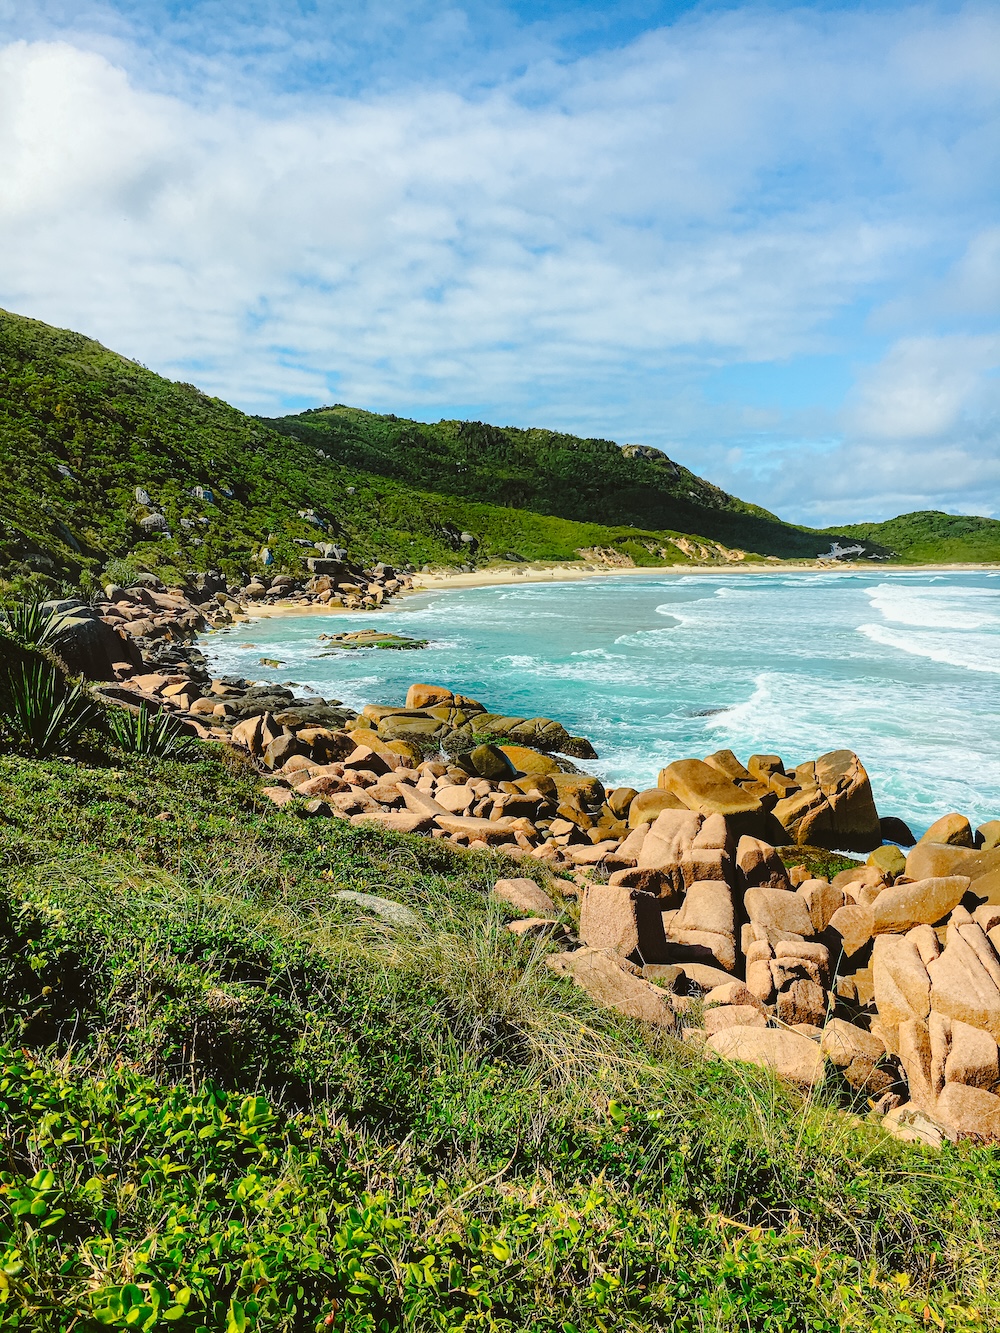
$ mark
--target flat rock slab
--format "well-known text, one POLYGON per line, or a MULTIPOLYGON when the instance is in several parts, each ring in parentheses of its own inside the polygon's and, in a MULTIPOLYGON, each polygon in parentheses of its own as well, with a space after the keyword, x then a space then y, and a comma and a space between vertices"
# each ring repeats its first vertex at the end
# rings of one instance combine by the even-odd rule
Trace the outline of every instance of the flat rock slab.
POLYGON ((667 991, 639 977, 630 967, 603 950, 584 948, 551 956, 546 959, 547 966, 560 975, 569 976, 601 1006, 614 1009, 628 1016, 664 1028, 673 1026, 674 1014, 667 991))
POLYGON ((377 896, 343 889, 333 896, 339 900, 352 903, 380 917, 393 925, 403 927, 418 928, 423 926, 423 921, 417 913, 400 903, 377 896))
POLYGON ((967 876, 959 874, 945 877, 928 878, 882 890, 871 905, 873 934, 902 932, 921 924, 931 925, 941 920, 958 905, 971 883, 967 876))
POLYGON ((372 811, 351 816, 351 823, 360 826, 378 826, 402 833, 418 833, 428 831, 434 824, 433 816, 411 812, 383 811, 372 811))
POLYGON ((777 1075, 801 1086, 811 1087, 822 1081, 824 1074, 824 1059, 818 1043, 799 1033, 787 1029, 769 1028, 754 1026, 730 1026, 709 1036, 706 1045, 707 1049, 726 1059, 750 1063, 773 1070, 777 1075))
POLYGON ((497 879, 492 892, 494 897, 523 911, 542 917, 555 917, 559 912, 552 898, 533 880, 525 877, 519 878, 497 879))

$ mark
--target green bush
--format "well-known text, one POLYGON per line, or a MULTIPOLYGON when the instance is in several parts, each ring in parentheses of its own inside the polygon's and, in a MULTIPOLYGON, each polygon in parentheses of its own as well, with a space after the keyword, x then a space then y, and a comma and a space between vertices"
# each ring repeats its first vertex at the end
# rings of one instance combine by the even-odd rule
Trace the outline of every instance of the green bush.
POLYGON ((136 712, 121 708, 111 708, 107 714, 107 721, 113 740, 124 751, 138 755, 163 759, 179 759, 194 754, 197 748, 193 737, 186 734, 177 721, 165 713, 154 714, 147 706, 141 705, 136 712))
POLYGON ((69 752, 89 729, 99 725, 101 718, 100 708, 81 685, 70 685, 57 667, 42 657, 8 663, 0 673, 5 677, 0 692, 0 731, 11 744, 38 758, 69 752))

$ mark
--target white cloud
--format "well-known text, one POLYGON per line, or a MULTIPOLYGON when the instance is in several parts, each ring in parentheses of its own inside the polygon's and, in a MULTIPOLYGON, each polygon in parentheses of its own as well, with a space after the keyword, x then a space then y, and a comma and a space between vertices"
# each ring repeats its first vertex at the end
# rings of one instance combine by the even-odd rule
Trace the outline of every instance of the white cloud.
MULTIPOLYGON (((124 68, 145 68, 116 35, 119 60, 69 41, 15 42, 0 51, 0 304, 93 334, 117 349, 259 412, 334 399, 431 414, 458 406, 498 419, 575 427, 621 438, 672 441, 685 461, 760 502, 799 509, 832 502, 829 482, 785 465, 796 433, 827 442, 830 412, 791 413, 781 403, 710 406, 699 396, 702 377, 715 367, 847 350, 838 321, 878 296, 883 327, 914 326, 907 292, 934 287, 929 268, 950 254, 952 308, 987 316, 998 243, 983 197, 994 157, 1000 73, 982 51, 1000 47, 1000 14, 973 9, 941 16, 922 10, 873 15, 741 12, 693 17, 614 52, 561 63, 545 58, 475 93, 426 85, 338 98, 326 90, 247 102, 150 91, 124 68)), ((854 490, 887 496, 880 445, 995 450, 989 334, 920 329, 898 339, 877 367, 865 373, 843 425, 854 490)), ((926 311, 944 310, 944 297, 927 298, 926 311)))

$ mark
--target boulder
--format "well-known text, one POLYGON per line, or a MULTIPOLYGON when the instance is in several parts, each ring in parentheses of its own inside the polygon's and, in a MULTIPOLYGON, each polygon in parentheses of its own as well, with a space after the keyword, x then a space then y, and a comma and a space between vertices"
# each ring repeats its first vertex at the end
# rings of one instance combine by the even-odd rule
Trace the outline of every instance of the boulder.
POLYGON ((433 826, 434 820, 432 816, 408 811, 373 810, 351 816, 351 823, 359 826, 378 825, 399 833, 415 833, 426 832, 433 826))
POLYGON ((858 904, 848 904, 836 911, 830 919, 829 926, 841 936, 843 951, 849 957, 856 953, 871 940, 873 933, 873 919, 870 907, 858 904))
POLYGON ((460 758, 459 764, 468 772, 493 781, 509 781, 515 776, 517 771, 514 765, 499 746, 487 743, 478 746, 460 758))
POLYGON ((800 884, 796 891, 805 903, 808 910, 814 933, 820 934, 828 927, 835 913, 846 904, 846 897, 841 889, 835 888, 825 880, 811 879, 800 884))
POLYGON ((773 774, 785 774, 783 761, 779 755, 755 754, 749 757, 746 767, 751 777, 766 785, 773 774))
POLYGON ((557 915, 558 909, 549 895, 533 880, 527 878, 501 879, 495 882, 492 893, 497 900, 510 904, 519 910, 543 917, 551 917, 557 915))
POLYGON ((638 794, 636 789, 629 787, 623 787, 612 790, 607 796, 607 803, 613 814, 620 819, 627 819, 631 803, 638 794))
POLYGON ((622 885, 592 884, 584 889, 580 917, 580 938, 589 947, 610 951, 620 957, 633 958, 637 963, 667 961, 667 947, 659 901, 655 896, 622 885))
POLYGON ((892 816, 882 816, 879 821, 880 830, 883 840, 888 843, 896 843, 902 847, 909 848, 915 844, 916 840, 908 825, 900 818, 892 816))
POLYGON ((549 956, 546 960, 547 966, 560 975, 567 975, 599 1004, 633 1018, 665 1028, 673 1027, 674 1013, 666 990, 642 978, 625 962, 600 949, 583 948, 578 950, 549 956))
POLYGON ((995 1039, 988 1032, 954 1019, 951 1024, 951 1041, 944 1072, 946 1082, 958 1083, 986 1089, 992 1091, 1000 1081, 1000 1050, 995 1039))
POLYGON ((1000 849, 1000 818, 986 822, 977 828, 975 838, 977 846, 983 851, 987 851, 1000 849))
POLYGON ((757 798, 746 793, 726 778, 715 768, 697 759, 676 760, 659 772, 658 788, 672 793, 688 808, 704 815, 719 814, 730 817, 759 818, 762 814, 762 806, 757 798))
POLYGON ((897 884, 880 892, 871 905, 872 921, 872 933, 876 935, 891 932, 902 932, 922 923, 933 925, 947 915, 961 900, 971 883, 966 876, 957 875, 948 877, 925 879, 911 883, 897 884))
POLYGON ((882 843, 882 835, 867 773, 857 756, 852 751, 842 750, 820 756, 813 765, 799 765, 794 774, 802 789, 776 802, 773 814, 793 842, 836 849, 868 852, 882 843))
POLYGON ((802 936, 813 934, 813 926, 805 903, 800 894, 791 891, 773 888, 750 888, 744 895, 744 907, 750 921, 765 927, 802 936))
POLYGON ((737 981, 728 981, 717 986, 710 990, 703 1000, 706 1010, 717 1005, 734 1007, 753 1006, 763 1013, 764 1006, 760 999, 741 982, 737 981))
POLYGON ((639 792, 633 799, 630 805, 628 818, 629 826, 634 829, 645 823, 652 823, 664 810, 687 810, 682 801, 670 791, 654 788, 639 792))
POLYGON ((872 971, 876 1006, 880 1020, 889 1031, 899 1028, 900 1024, 911 1019, 925 1020, 929 1017, 931 984, 927 968, 916 946, 915 940, 909 935, 884 935, 876 939, 872 954, 872 971))
POLYGON ((671 923, 671 931, 688 930, 708 932, 727 936, 735 940, 735 922, 732 892, 725 881, 704 880, 692 883, 679 910, 671 923))
POLYGON ((520 821, 509 819, 492 820, 469 816, 441 815, 436 818, 437 826, 448 833, 465 835, 472 841, 480 840, 490 844, 498 844, 515 841, 515 837, 520 821))
POLYGON ((767 1028, 767 1018, 762 1008, 759 1004, 732 1004, 715 1006, 705 1011, 702 1022, 704 1030, 710 1035, 734 1026, 767 1028))
POLYGON ((282 768, 293 756, 303 756, 308 753, 307 749, 293 734, 289 733, 279 736, 268 744, 263 753, 263 761, 268 768, 273 770, 282 768))
POLYGON ((847 1069, 857 1057, 863 1057, 875 1064, 886 1055, 885 1044, 876 1035, 840 1018, 832 1018, 826 1023, 820 1045, 823 1054, 838 1068, 847 1069))
POLYGON ((43 609, 49 609, 57 637, 51 646, 69 673, 96 681, 112 681, 116 679, 116 663, 126 663, 137 669, 142 668, 142 655, 134 640, 100 619, 89 607, 70 605, 66 610, 55 610, 61 603, 42 603, 43 609))
POLYGON ((936 820, 921 837, 920 841, 966 848, 975 848, 975 842, 970 823, 967 817, 958 813, 950 813, 936 820))
POLYGON ((946 1084, 937 1100, 934 1117, 941 1122, 951 1138, 971 1138, 994 1142, 1000 1139, 1000 1097, 979 1087, 970 1086, 957 1082, 946 1084))
POLYGON ((759 839, 744 835, 739 840, 736 853, 736 862, 742 884, 745 888, 766 887, 792 891, 785 866, 774 847, 759 839))
POLYGON ((736 978, 730 972, 715 966, 691 961, 684 961, 679 964, 681 970, 690 983, 696 986, 703 991, 709 992, 721 985, 733 982, 736 978))
POLYGON ((987 1032, 996 1040, 1000 1041, 1000 990, 970 944, 956 932, 950 935, 947 946, 939 957, 928 963, 927 970, 931 980, 931 1007, 936 1013, 987 1032))
POLYGON ((451 704, 455 701, 453 693, 445 687, 433 685, 415 683, 409 687, 406 697, 405 705, 407 709, 422 709, 438 704, 451 704))
POLYGON ((899 847, 892 844, 885 844, 871 852, 867 860, 867 864, 875 868, 887 882, 891 882, 906 872, 906 857, 899 847))
POLYGON ((747 768, 742 764, 731 750, 724 749, 705 757, 704 762, 714 768, 733 783, 738 783, 751 780, 752 776, 747 768))
POLYGON ((804 1024, 822 1026, 827 1016, 827 997, 821 985, 810 979, 800 978, 794 980, 784 989, 778 993, 776 1004, 777 1016, 779 1020, 789 1026, 804 1024))
POLYGON ((976 860, 976 852, 972 849, 921 840, 909 853, 906 859, 906 875, 912 880, 919 880, 944 877, 967 873, 965 867, 976 860))
POLYGON ((504 744, 498 747, 518 772, 530 775, 552 775, 561 772, 559 764, 549 756, 525 746, 504 744))
POLYGON ((779 1076, 804 1087, 811 1087, 822 1081, 824 1074, 824 1060, 818 1043, 797 1032, 786 1029, 764 1028, 755 1025, 729 1027, 708 1037, 705 1048, 726 1059, 750 1063, 772 1070, 779 1076))
POLYGON ((335 899, 353 904, 380 917, 395 926, 406 928, 420 928, 423 924, 419 915, 411 909, 395 901, 378 896, 350 890, 340 890, 334 894, 335 899))

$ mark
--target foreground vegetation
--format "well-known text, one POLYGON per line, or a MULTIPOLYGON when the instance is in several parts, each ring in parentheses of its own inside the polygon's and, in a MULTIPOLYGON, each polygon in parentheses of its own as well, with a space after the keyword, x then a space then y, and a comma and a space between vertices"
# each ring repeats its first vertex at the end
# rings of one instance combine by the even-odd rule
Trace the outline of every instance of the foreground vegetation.
POLYGON ((514 868, 501 857, 274 811, 258 796, 258 778, 235 753, 201 746, 183 762, 133 756, 94 736, 69 757, 32 760, 10 751, 0 759, 0 959, 3 974, 0 1082, 8 1148, 0 1185, 0 1327, 42 1329, 494 1329, 498 1330, 986 1328, 1000 1316, 996 1282, 997 1151, 963 1145, 935 1153, 888 1140, 833 1088, 808 1102, 755 1071, 703 1062, 678 1041, 598 1010, 544 967, 544 947, 515 940, 487 892, 496 875, 514 868), (336 895, 345 889, 387 896, 417 912, 421 926, 395 929, 336 895))

